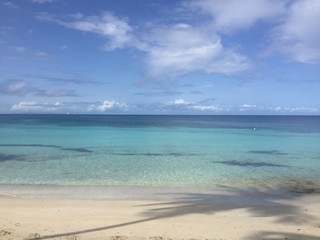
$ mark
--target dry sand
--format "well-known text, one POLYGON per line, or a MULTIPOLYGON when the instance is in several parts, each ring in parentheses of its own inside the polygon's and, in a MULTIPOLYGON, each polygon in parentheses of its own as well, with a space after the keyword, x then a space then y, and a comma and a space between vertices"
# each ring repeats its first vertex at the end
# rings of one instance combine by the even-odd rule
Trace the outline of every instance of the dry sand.
POLYGON ((29 199, 0 196, 0 239, 6 240, 11 239, 119 239, 150 239, 154 240, 169 239, 292 239, 320 240, 320 194, 295 195, 284 195, 264 194, 252 195, 244 193, 229 195, 225 195, 220 194, 198 194, 168 199, 154 200, 96 200, 52 199, 29 199))

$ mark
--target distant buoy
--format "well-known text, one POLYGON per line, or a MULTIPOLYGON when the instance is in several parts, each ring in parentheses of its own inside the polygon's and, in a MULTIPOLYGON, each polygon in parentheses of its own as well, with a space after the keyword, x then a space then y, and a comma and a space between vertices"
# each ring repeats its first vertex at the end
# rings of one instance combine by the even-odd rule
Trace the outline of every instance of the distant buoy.
POLYGON ((254 132, 256 129, 257 128, 253 128, 254 132))

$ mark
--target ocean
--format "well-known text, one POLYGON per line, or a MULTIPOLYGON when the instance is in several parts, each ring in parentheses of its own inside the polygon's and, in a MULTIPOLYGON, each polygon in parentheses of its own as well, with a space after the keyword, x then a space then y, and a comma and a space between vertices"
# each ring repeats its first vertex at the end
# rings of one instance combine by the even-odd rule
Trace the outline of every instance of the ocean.
POLYGON ((0 115, 0 185, 25 185, 94 186, 181 187, 198 187, 259 188, 284 188, 289 187, 309 189, 320 187, 320 116, 198 116, 130 115, 0 115))

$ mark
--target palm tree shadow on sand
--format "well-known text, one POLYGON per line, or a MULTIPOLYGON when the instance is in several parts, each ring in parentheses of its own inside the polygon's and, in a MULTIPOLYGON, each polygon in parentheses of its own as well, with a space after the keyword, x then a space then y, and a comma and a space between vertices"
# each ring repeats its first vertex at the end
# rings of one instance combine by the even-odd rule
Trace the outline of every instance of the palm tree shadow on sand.
MULTIPOLYGON (((126 222, 119 224, 111 225, 94 228, 39 237, 35 239, 46 239, 59 238, 74 235, 89 233, 127 226, 156 220, 194 214, 200 214, 213 215, 220 212, 240 209, 244 209, 250 212, 253 217, 274 217, 277 223, 290 223, 299 224, 310 222, 316 219, 301 207, 293 204, 292 201, 304 196, 304 194, 266 191, 255 189, 248 190, 228 188, 220 193, 210 193, 206 194, 200 193, 176 193, 175 197, 172 201, 149 204, 132 206, 135 207, 146 207, 149 209, 142 212, 140 220, 126 222)), ((256 234, 266 235, 266 239, 280 239, 271 237, 284 233, 273 233, 263 232, 256 234)), ((310 240, 319 239, 310 235, 310 240)), ((260 239, 254 236, 249 239, 260 239)))

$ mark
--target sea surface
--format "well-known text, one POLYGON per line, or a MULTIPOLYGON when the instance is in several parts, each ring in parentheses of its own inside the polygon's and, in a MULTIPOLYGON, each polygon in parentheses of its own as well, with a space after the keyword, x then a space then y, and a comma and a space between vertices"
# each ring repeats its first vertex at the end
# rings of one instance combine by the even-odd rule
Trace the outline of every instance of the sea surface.
POLYGON ((127 115, 0 115, 0 185, 35 185, 94 186, 196 187, 210 187, 279 188, 289 186, 315 188, 320 186, 320 116, 183 116, 127 115))

